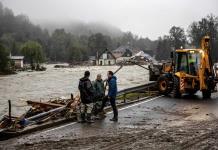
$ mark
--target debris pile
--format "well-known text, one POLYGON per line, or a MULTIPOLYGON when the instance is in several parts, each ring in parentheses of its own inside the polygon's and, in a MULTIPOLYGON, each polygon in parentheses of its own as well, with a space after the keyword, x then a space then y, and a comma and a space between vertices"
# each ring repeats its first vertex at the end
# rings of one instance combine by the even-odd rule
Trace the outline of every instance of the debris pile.
POLYGON ((27 104, 31 106, 31 107, 27 112, 20 116, 19 117, 11 116, 11 105, 9 100, 9 111, 8 115, 4 115, 2 119, 0 121, 0 135, 4 133, 5 136, 5 134, 10 132, 10 134, 15 133, 19 131, 20 132, 33 128, 35 128, 43 124, 56 122, 59 120, 75 119, 77 110, 80 103, 80 98, 79 96, 73 97, 72 93, 70 99, 64 99, 52 100, 45 102, 27 101, 27 104))

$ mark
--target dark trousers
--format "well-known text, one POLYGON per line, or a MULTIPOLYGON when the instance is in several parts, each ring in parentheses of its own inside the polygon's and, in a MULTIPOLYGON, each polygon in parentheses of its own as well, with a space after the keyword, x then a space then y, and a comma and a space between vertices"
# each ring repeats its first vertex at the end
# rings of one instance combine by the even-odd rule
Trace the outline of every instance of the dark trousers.
POLYGON ((109 97, 105 97, 103 100, 102 109, 100 110, 103 110, 107 101, 110 100, 110 103, 113 110, 114 118, 118 118, 118 112, 116 104, 116 98, 112 97, 109 99, 107 98, 109 97))

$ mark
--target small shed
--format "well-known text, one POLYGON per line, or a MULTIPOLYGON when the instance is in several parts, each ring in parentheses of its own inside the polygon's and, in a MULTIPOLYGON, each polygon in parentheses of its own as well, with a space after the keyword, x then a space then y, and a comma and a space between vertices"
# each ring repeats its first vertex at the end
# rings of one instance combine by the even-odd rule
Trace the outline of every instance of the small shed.
POLYGON ((14 60, 15 66, 15 68, 20 69, 24 67, 24 62, 23 64, 24 56, 10 56, 10 58, 13 62, 14 60))

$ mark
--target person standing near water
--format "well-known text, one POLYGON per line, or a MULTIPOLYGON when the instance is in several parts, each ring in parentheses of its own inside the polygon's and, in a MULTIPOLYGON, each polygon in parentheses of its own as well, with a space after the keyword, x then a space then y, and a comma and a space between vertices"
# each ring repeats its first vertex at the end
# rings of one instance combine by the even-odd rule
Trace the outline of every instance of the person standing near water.
POLYGON ((91 82, 89 78, 90 77, 90 73, 89 71, 85 71, 84 76, 84 77, 80 79, 79 83, 79 87, 78 87, 80 92, 81 102, 81 122, 84 122, 93 123, 93 120, 91 118, 93 106, 94 90, 91 82))
POLYGON ((102 107, 101 111, 102 109, 102 112, 104 108, 107 101, 109 100, 112 108, 113 109, 113 113, 114 115, 112 119, 110 119, 110 121, 114 121, 117 122, 118 120, 118 112, 116 104, 117 88, 117 79, 115 75, 114 77, 114 73, 112 71, 108 71, 108 80, 107 80, 109 88, 108 90, 108 94, 106 98, 105 96, 102 107))
POLYGON ((98 74, 96 79, 93 83, 94 90, 95 92, 94 105, 93 114, 96 116, 100 116, 98 115, 102 116, 98 113, 101 111, 101 107, 103 102, 103 98, 105 97, 104 82, 102 79, 101 74, 98 74))

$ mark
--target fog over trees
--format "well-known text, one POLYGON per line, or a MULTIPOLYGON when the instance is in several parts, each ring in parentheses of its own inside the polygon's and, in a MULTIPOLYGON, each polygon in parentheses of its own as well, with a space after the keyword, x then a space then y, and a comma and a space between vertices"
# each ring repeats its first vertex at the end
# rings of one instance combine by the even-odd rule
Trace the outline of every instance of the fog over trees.
POLYGON ((73 34, 77 36, 79 36, 84 35, 89 36, 93 34, 100 33, 113 37, 119 37, 123 35, 123 32, 118 28, 114 26, 104 23, 98 22, 94 22, 86 23, 81 21, 77 21, 61 22, 48 21, 46 22, 40 22, 40 26, 43 28, 48 30, 50 34, 51 33, 52 33, 57 29, 59 29, 64 28, 66 32, 72 33, 73 34))
MULTIPOLYGON (((130 32, 122 32, 120 29, 113 26, 102 23, 85 23, 78 21, 66 23, 50 22, 46 22, 39 25, 34 25, 26 15, 14 15, 13 11, 8 8, 4 7, 2 3, 0 3, 0 41, 2 52, 4 46, 4 55, 11 53, 13 55, 23 55, 22 50, 24 43, 31 41, 40 45, 43 57, 45 61, 54 62, 71 62, 69 63, 88 60, 89 56, 95 56, 97 52, 102 52, 106 49, 113 50, 120 46, 125 46, 127 45, 133 48, 145 51, 152 51, 158 60, 169 59, 169 52, 177 48, 194 46, 199 47, 200 38, 204 35, 209 35, 213 38, 211 42, 213 53, 213 59, 217 60, 218 55, 216 50, 218 43, 218 20, 216 16, 211 15, 207 16, 200 21, 190 22, 190 26, 187 31, 181 27, 173 26, 166 35, 161 36, 156 40, 150 40, 149 37, 145 38, 137 36, 130 32)), ((30 61, 27 57, 26 62, 30 61)))

